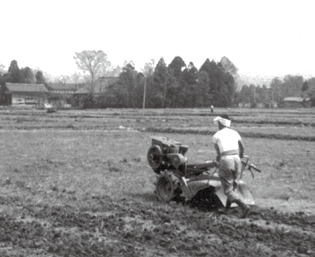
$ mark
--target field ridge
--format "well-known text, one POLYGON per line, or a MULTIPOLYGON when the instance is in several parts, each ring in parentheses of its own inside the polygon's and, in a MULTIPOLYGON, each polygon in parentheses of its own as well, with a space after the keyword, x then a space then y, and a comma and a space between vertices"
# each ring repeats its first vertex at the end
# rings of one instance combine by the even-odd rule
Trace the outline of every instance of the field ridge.
MULTIPOLYGON (((216 130, 204 129, 183 128, 159 127, 147 127, 145 130, 148 132, 170 133, 187 134, 197 134, 208 135, 212 135, 216 133, 216 130)), ((267 134, 251 132, 239 132, 242 137, 257 138, 277 139, 280 140, 289 140, 310 141, 315 141, 315 136, 302 136, 304 135, 299 136, 293 135, 271 134, 267 134)))

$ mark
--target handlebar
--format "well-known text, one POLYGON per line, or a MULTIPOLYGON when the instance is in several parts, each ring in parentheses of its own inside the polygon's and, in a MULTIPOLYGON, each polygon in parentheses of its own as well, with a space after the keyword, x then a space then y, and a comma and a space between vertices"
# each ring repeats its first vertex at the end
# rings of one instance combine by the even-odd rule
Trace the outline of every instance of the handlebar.
MULTIPOLYGON (((249 162, 249 156, 245 156, 242 158, 242 162, 245 166, 245 169, 247 165, 249 170, 254 169, 256 171, 261 173, 261 170, 256 167, 256 165, 253 165, 255 164, 249 162)), ((214 167, 218 167, 219 165, 219 163, 218 162, 214 160, 215 161, 207 161, 205 162, 209 164, 210 162, 214 167)))
POLYGON ((250 170, 252 167, 255 171, 256 169, 256 171, 261 173, 261 170, 257 168, 254 164, 250 164, 248 165, 250 170))
MULTIPOLYGON (((261 172, 261 170, 257 168, 254 164, 250 163, 249 162, 249 156, 245 156, 242 158, 242 162, 244 165, 244 171, 247 167, 248 169, 251 173, 253 178, 254 178, 254 173, 253 175, 252 169, 253 169, 258 172, 261 172)), ((242 172, 243 174, 243 171, 242 172)), ((242 178, 242 175, 241 176, 242 178)))
MULTIPOLYGON (((195 175, 197 175, 210 170, 212 168, 216 168, 212 175, 216 172, 217 172, 219 167, 219 163, 217 161, 213 160, 207 160, 209 161, 205 161, 205 163, 193 164, 187 164, 186 162, 186 166, 185 170, 195 175)), ((261 173, 261 170, 257 168, 254 164, 249 162, 249 156, 244 156, 241 160, 241 161, 244 166, 241 173, 241 178, 245 169, 248 169, 251 173, 254 178, 254 175, 252 171, 252 169, 256 171, 261 173)))
POLYGON ((249 160, 245 161, 242 160, 243 165, 244 163, 245 169, 247 165, 249 170, 252 169, 256 170, 257 172, 261 172, 261 170, 257 168, 254 164, 248 162, 248 161, 249 160))

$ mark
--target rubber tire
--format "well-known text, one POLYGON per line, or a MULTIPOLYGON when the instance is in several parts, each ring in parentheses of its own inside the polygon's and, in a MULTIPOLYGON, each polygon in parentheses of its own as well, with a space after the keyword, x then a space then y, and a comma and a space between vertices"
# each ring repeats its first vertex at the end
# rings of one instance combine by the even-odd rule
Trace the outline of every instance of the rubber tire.
POLYGON ((147 153, 147 160, 149 164, 155 172, 159 174, 159 168, 161 167, 162 163, 162 157, 161 155, 163 154, 161 149, 160 146, 156 145, 152 145, 149 149, 147 153))
POLYGON ((168 202, 172 200, 173 198, 177 196, 178 187, 176 177, 166 172, 162 172, 158 178, 157 180, 156 187, 156 194, 159 200, 164 202, 168 202))

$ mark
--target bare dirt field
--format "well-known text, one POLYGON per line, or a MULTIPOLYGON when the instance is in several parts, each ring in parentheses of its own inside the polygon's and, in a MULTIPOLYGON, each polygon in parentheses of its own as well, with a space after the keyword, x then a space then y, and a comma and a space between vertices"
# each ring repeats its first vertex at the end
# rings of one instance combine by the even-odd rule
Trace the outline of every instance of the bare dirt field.
POLYGON ((285 110, 257 110, 222 109, 211 115, 206 109, 176 110, 79 110, 60 111, 49 114, 42 110, 26 110, 5 108, 0 110, 0 161, 0 256, 212 256, 315 256, 315 182, 314 169, 315 109, 285 110), (211 143, 211 137, 216 130, 212 122, 213 116, 220 113, 229 113, 233 119, 233 125, 242 135, 247 153, 263 173, 255 173, 254 180, 248 173, 244 179, 248 184, 256 202, 248 219, 238 219, 240 209, 234 208, 227 214, 188 207, 176 202, 164 203, 158 202, 153 192, 155 175, 147 163, 146 154, 151 142, 150 136, 163 135, 189 145, 187 156, 189 163, 215 159, 215 152, 211 143))

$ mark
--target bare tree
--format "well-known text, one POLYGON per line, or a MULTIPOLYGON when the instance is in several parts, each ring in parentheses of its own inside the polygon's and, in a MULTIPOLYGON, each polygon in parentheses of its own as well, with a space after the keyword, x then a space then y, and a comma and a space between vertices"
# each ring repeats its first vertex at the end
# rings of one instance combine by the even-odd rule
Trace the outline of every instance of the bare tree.
POLYGON ((71 75, 71 79, 74 84, 78 84, 81 79, 82 79, 82 75, 79 73, 74 73, 71 75))
POLYGON ((0 63, 0 75, 3 74, 5 74, 6 73, 5 68, 5 66, 4 65, 0 63))
POLYGON ((141 69, 142 73, 146 76, 151 76, 153 74, 155 66, 155 61, 154 59, 150 59, 150 61, 146 63, 145 62, 144 68, 141 69))
POLYGON ((72 81, 75 85, 75 90, 77 90, 78 83, 83 79, 81 74, 79 73, 75 73, 71 75, 71 79, 72 81))
POLYGON ((119 66, 114 66, 116 67, 111 67, 111 68, 105 75, 105 76, 112 77, 118 77, 121 72, 122 72, 122 68, 119 66))
POLYGON ((84 72, 88 72, 90 76, 91 88, 91 92, 93 96, 94 93, 94 83, 101 69, 102 69, 107 66, 111 67, 110 66, 110 62, 107 59, 107 55, 102 51, 101 50, 97 51, 93 50, 85 50, 79 53, 76 52, 74 58, 77 65, 79 69, 80 69, 84 72))
POLYGON ((103 65, 101 65, 100 69, 97 74, 98 77, 111 77, 118 76, 120 74, 121 70, 122 69, 118 66, 114 67, 115 66, 112 66, 110 61, 105 62, 107 63, 103 63, 103 65))
POLYGON ((143 109, 145 109, 146 101, 146 97, 147 85, 148 81, 150 83, 152 83, 153 79, 152 75, 154 71, 155 65, 155 60, 153 59, 152 58, 149 62, 145 63, 144 68, 141 69, 144 76, 144 85, 143 102, 143 109))
POLYGON ((70 76, 66 75, 60 75, 58 79, 58 82, 63 85, 64 85, 70 80, 70 76))

